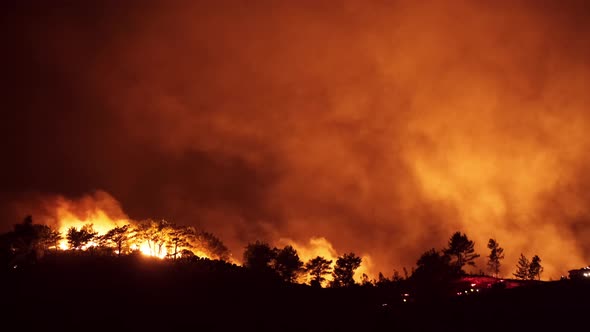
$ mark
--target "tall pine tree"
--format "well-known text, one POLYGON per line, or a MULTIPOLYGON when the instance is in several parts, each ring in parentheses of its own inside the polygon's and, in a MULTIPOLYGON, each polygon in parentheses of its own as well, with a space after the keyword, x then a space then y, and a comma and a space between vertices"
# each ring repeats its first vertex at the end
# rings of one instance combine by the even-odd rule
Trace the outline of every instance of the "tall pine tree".
POLYGON ((540 257, 536 254, 532 259, 529 265, 528 272, 528 279, 533 280, 537 279, 540 280, 540 275, 543 271, 543 268, 540 263, 541 261, 540 257))
POLYGON ((529 278, 529 273, 530 263, 528 259, 521 253, 517 266, 517 270, 513 275, 518 279, 524 280, 529 278))
POLYGON ((504 258, 504 249, 500 247, 498 242, 494 239, 489 239, 488 245, 488 249, 490 249, 490 254, 488 257, 488 267, 490 271, 494 277, 498 277, 501 265, 500 260, 504 258))
POLYGON ((451 264, 453 265, 458 273, 465 273, 462 269, 464 265, 469 265, 474 266, 475 264, 474 260, 481 256, 475 253, 474 246, 474 242, 468 239, 467 235, 459 232, 455 232, 451 237, 448 244, 448 248, 444 249, 444 254, 451 258, 452 260, 451 264))

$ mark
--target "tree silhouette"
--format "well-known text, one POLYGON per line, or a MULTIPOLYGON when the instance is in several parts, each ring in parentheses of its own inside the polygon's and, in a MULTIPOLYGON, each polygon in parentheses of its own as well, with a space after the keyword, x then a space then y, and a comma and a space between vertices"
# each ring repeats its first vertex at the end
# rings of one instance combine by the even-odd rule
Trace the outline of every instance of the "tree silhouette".
POLYGON ((101 240, 114 244, 117 250, 119 257, 123 252, 128 250, 130 239, 131 241, 131 227, 127 223, 127 225, 116 227, 110 230, 105 234, 101 236, 101 240))
POLYGON ((416 297, 427 302, 437 298, 441 298, 448 295, 448 290, 452 288, 451 284, 461 272, 452 264, 450 256, 445 254, 441 251, 432 248, 421 255, 417 261, 417 266, 413 270, 408 282, 411 284, 416 297))
POLYGON ((391 280, 385 276, 382 272, 379 272, 378 274, 378 278, 376 282, 376 286, 381 287, 387 286, 388 285, 392 283, 392 280, 391 280))
POLYGON ((46 239, 48 243, 51 243, 50 247, 54 247, 55 248, 53 249, 57 251, 59 248, 59 242, 64 238, 58 230, 54 230, 52 229, 48 235, 46 239))
POLYGON ((335 265, 333 272, 333 279, 331 283, 331 287, 349 287, 355 284, 354 278, 353 280, 355 270, 359 267, 362 261, 361 257, 357 256, 353 252, 342 255, 338 258, 335 265))
POLYGON ((47 250, 52 247, 56 250, 59 248, 59 242, 62 238, 62 237, 59 231, 55 230, 50 227, 46 225, 39 224, 35 224, 33 227, 35 234, 35 242, 34 246, 40 250, 47 250))
POLYGON ((45 251, 51 247, 55 247, 57 248, 59 240, 61 240, 61 236, 59 232, 48 226, 43 224, 34 224, 31 215, 25 217, 22 223, 14 225, 14 229, 13 236, 15 240, 13 246, 18 250, 22 250, 26 251, 37 250, 45 251))
POLYGON ((194 234, 191 228, 188 227, 172 225, 171 228, 172 228, 168 233, 168 248, 169 256, 175 259, 181 254, 182 249, 192 248, 192 245, 190 239, 194 234))
POLYGON ((256 241, 255 243, 251 243, 246 246, 246 249, 243 255, 244 266, 254 271, 262 272, 263 271, 270 271, 271 269, 270 265, 276 257, 276 250, 272 249, 267 242, 256 241))
POLYGON ((33 219, 30 215, 25 217, 22 223, 14 224, 14 230, 4 236, 4 245, 9 251, 5 253, 9 256, 14 256, 14 259, 21 262, 34 262, 43 255, 48 248, 55 245, 57 249, 57 243, 61 238, 60 234, 47 225, 37 224, 33 224, 33 219))
POLYGON ((95 238, 97 234, 94 230, 92 224, 88 224, 83 226, 79 229, 73 226, 68 229, 66 237, 70 246, 74 250, 78 250, 86 245, 95 238))
POLYGON ((488 267, 493 276, 498 277, 500 268, 501 265, 500 260, 504 258, 504 249, 500 247, 498 242, 494 239, 490 239, 487 246, 490 250, 490 254, 488 257, 488 267))
POLYGON ((305 264, 305 269, 311 277, 310 286, 320 287, 325 280, 324 275, 328 275, 331 271, 332 260, 327 260, 321 256, 317 256, 309 261, 305 264))
POLYGON ((455 232, 449 240, 448 244, 448 248, 444 249, 444 254, 450 256, 451 260, 451 264, 454 265, 458 272, 465 273, 463 270, 463 266, 468 265, 474 266, 475 264, 474 260, 481 255, 475 253, 474 248, 474 242, 468 239, 467 235, 459 232, 455 232))
POLYGON ((211 233, 203 231, 195 232, 194 239, 191 243, 192 247, 206 254, 213 259, 217 259, 225 261, 229 261, 231 255, 229 250, 221 240, 211 233))
POLYGON ((291 246, 289 245, 277 251, 274 261, 273 268, 285 282, 294 282, 302 271, 303 263, 300 259, 296 250, 291 246))
POLYGON ((450 257, 432 248, 421 255, 417 262, 417 267, 412 274, 412 279, 419 281, 431 282, 434 281, 445 281, 455 276, 457 272, 456 268, 451 264, 450 257))
POLYGON ((529 265, 528 270, 528 276, 527 274, 528 279, 532 280, 536 279, 540 280, 540 276, 543 271, 543 268, 541 264, 541 260, 539 256, 535 254, 532 259, 529 265))
POLYGON ((403 280, 403 278, 400 274, 399 271, 396 270, 395 269, 391 280, 395 282, 399 282, 399 281, 403 280))
POLYGON ((14 225, 13 237, 13 241, 12 246, 17 252, 22 253, 27 253, 31 252, 34 248, 35 243, 37 236, 35 228, 33 222, 32 216, 28 215, 24 219, 22 223, 14 225))
POLYGON ((182 249, 180 252, 180 256, 183 258, 188 258, 195 257, 195 255, 191 250, 187 249, 182 249))
POLYGON ((372 287, 376 285, 377 283, 377 281, 375 280, 371 280, 367 274, 365 273, 363 273, 361 277, 361 283, 360 281, 361 286, 366 287, 372 287))
POLYGON ((529 278, 529 274, 530 264, 529 260, 521 253, 520 257, 517 264, 517 269, 515 273, 512 274, 518 279, 524 280, 529 278))

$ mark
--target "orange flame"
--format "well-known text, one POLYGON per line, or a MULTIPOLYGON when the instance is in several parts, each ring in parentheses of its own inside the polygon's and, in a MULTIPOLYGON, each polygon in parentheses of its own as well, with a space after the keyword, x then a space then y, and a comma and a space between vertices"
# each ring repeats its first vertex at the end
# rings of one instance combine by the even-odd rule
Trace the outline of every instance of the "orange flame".
MULTIPOLYGON (((111 218, 103 209, 96 207, 88 209, 82 217, 73 212, 74 210, 71 204, 60 204, 57 209, 58 229, 63 238, 59 243, 59 249, 64 250, 70 249, 70 245, 65 237, 70 227, 74 227, 78 229, 86 225, 91 224, 98 237, 104 235, 113 228, 128 225, 135 225, 134 221, 127 218, 111 218)), ((139 250, 143 255, 163 259, 173 254, 164 245, 157 250, 151 246, 148 241, 142 241, 132 240, 130 246, 130 250, 139 250)), ((80 249, 84 250, 98 245, 95 241, 91 241, 80 249)), ((209 256, 201 251, 197 251, 195 254, 196 256, 209 258, 209 256)), ((182 256, 178 252, 177 257, 182 256)), ((180 250, 186 248, 179 248, 180 250)))
MULTIPOLYGON (((304 263, 318 256, 319 256, 332 261, 331 267, 333 268, 339 256, 339 254, 328 240, 323 237, 313 237, 309 239, 308 243, 300 243, 287 238, 280 238, 277 243, 280 246, 292 245, 294 249, 296 249, 300 258, 304 263)), ((373 271, 373 264, 370 256, 365 254, 366 255, 361 255, 362 261, 360 267, 355 272, 354 277, 355 281, 360 283, 362 279, 362 275, 365 274, 372 280, 376 274, 373 271)), ((331 274, 325 276, 327 282, 334 279, 331 274)))
MULTIPOLYGON (((129 224, 129 220, 125 219, 111 219, 102 209, 96 209, 88 211, 85 218, 80 218, 67 208, 62 206, 57 208, 57 215, 59 222, 59 231, 64 238, 60 241, 59 245, 60 249, 65 250, 69 248, 68 242, 65 235, 70 227, 80 228, 87 224, 92 224, 94 229, 99 235, 103 235, 113 228, 127 224, 129 224)), ((92 242, 82 249, 92 246, 96 246, 96 243, 92 242)))

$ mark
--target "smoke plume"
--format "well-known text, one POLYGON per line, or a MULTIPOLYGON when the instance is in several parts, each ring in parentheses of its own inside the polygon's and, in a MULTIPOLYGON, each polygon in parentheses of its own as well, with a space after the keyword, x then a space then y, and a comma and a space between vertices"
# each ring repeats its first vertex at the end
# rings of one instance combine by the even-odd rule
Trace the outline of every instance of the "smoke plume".
MULTIPOLYGON (((9 125, 2 132, 5 151, 3 207, 6 216, 14 216, 14 202, 29 201, 31 191, 75 198, 101 189, 114 196, 132 219, 158 217, 206 228, 221 237, 238 257, 247 243, 258 239, 280 244, 282 238, 309 248, 310 239, 325 238, 337 253, 352 252, 370 257, 372 269, 391 275, 394 269, 413 266, 422 251, 443 247, 453 231, 460 230, 476 241, 476 250, 485 257, 488 238, 494 237, 506 251, 502 275, 510 276, 520 254, 541 256, 545 278, 554 278, 587 264, 590 208, 589 143, 590 32, 587 2, 512 1, 487 3, 464 1, 329 1, 183 2, 102 2, 78 4, 11 5, 3 15, 10 38, 8 89, 4 89, 9 125)), ((126 217, 117 204, 114 213, 126 217)), ((484 258, 477 265, 485 270, 484 258)))

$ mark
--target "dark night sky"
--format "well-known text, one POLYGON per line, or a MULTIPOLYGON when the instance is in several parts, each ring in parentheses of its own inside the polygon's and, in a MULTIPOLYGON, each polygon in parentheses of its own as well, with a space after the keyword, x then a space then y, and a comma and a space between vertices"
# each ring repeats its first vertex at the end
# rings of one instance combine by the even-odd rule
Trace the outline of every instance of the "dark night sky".
POLYGON ((493 2, 387 1, 55 1, 11 1, 3 4, 0 22, 2 46, 2 87, 0 225, 5 230, 27 213, 44 214, 56 196, 74 200, 101 190, 112 196, 131 219, 166 218, 181 224, 199 225, 219 235, 237 253, 248 241, 290 239, 304 245, 312 237, 326 237, 338 252, 353 251, 366 256, 381 271, 413 265, 421 251, 443 245, 452 231, 462 230, 475 239, 480 252, 489 237, 496 237, 506 248, 508 266, 522 253, 543 256, 549 277, 588 262, 589 192, 590 66, 590 6, 587 1, 497 1, 493 2), (562 259, 562 252, 571 252, 571 257, 562 259))

